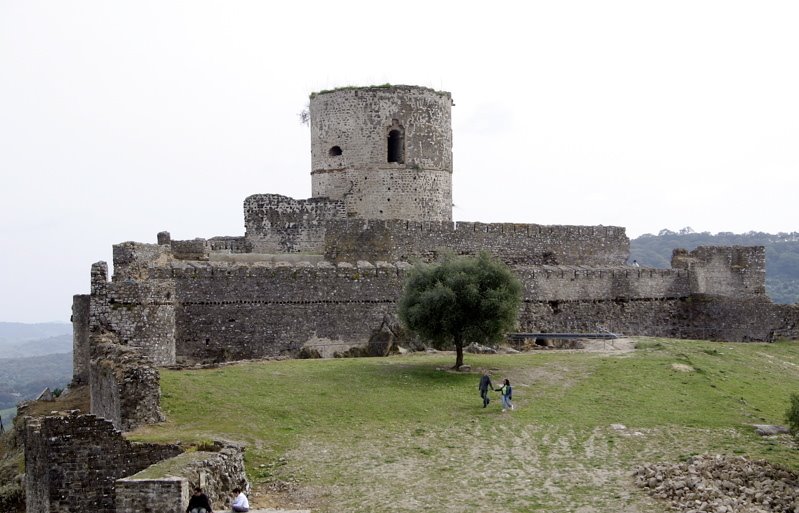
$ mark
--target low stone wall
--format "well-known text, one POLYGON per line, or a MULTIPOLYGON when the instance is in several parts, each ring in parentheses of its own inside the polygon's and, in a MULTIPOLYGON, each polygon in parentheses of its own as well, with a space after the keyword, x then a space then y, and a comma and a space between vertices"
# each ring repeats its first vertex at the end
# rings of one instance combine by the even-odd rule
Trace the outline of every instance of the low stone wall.
POLYGON ((136 474, 116 481, 117 497, 117 513, 166 512, 182 513, 187 509, 189 497, 198 485, 208 497, 214 510, 222 510, 229 499, 231 491, 237 487, 246 490, 248 486, 243 459, 243 447, 229 442, 218 442, 208 451, 187 452, 154 465, 136 474))
POLYGON ((63 415, 27 419, 24 438, 26 478, 26 500, 28 513, 72 513, 76 512, 115 513, 115 480, 131 475, 159 461, 173 457, 182 452, 181 447, 174 445, 142 444, 128 442, 110 421, 95 416, 71 413, 63 415))
POLYGON ((158 479, 122 479, 116 481, 116 496, 115 505, 117 513, 185 513, 190 494, 188 483, 186 479, 175 477, 165 477, 158 479))

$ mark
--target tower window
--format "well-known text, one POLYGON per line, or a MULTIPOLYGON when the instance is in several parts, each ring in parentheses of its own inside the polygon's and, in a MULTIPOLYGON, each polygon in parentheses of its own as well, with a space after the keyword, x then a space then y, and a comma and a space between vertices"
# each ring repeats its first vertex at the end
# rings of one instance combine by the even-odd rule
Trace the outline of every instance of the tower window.
POLYGON ((334 146, 332 147, 331 147, 328 153, 330 157, 334 156, 338 156, 342 155, 342 149, 338 146, 334 146))
POLYGON ((404 138, 402 132, 396 128, 389 131, 388 138, 387 162, 404 163, 404 138))

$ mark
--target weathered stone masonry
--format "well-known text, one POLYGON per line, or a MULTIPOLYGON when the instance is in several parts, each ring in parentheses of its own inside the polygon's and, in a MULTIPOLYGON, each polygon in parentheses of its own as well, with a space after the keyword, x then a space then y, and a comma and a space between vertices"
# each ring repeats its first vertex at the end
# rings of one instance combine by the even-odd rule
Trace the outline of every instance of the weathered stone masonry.
POLYGON ((83 512, 112 513, 116 511, 114 482, 119 478, 133 474, 157 462, 178 455, 182 450, 175 445, 136 444, 126 441, 110 422, 92 415, 51 416, 28 420, 24 436, 26 477, 26 509, 30 513, 83 512))

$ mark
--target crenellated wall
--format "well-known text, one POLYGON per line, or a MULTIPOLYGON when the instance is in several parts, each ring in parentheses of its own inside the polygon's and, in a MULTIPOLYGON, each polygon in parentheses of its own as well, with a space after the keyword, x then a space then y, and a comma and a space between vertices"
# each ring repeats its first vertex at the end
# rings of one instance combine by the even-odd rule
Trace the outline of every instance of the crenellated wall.
MULTIPOLYGON (((121 344, 136 347, 158 365, 297 355, 305 347, 321 348, 321 354, 342 353, 353 347, 365 347, 389 321, 394 323, 408 259, 435 259, 438 251, 421 252, 422 248, 443 248, 465 255, 486 249, 508 263, 523 283, 526 306, 521 313, 520 326, 533 331, 595 331, 598 327, 614 324, 619 332, 644 335, 696 336, 714 323, 691 316, 693 295, 768 302, 764 293, 764 265, 762 248, 703 248, 675 255, 675 269, 654 269, 622 265, 629 242, 622 228, 432 222, 428 223, 352 220, 327 222, 327 239, 337 242, 335 253, 396 257, 397 263, 381 261, 333 262, 314 255, 271 255, 211 250, 206 240, 170 241, 171 251, 138 250, 137 255, 153 255, 151 262, 128 258, 125 263, 138 269, 138 279, 104 281, 104 263, 95 267, 92 301, 106 300, 91 312, 100 324, 117 334, 121 344), (207 249, 202 260, 187 260, 191 247, 207 249), (589 263, 554 266, 542 262, 560 260, 589 263)), ((768 332, 791 331, 776 315, 763 327, 718 329, 710 338, 769 340, 768 332)))
POLYGON ((532 224, 452 222, 428 222, 361 220, 354 219, 327 223, 324 252, 326 259, 333 261, 411 261, 417 259, 431 261, 445 253, 472 255, 482 251, 488 251, 509 265, 564 265, 603 266, 624 264, 629 256, 629 241, 623 228, 588 226, 545 226, 532 224))

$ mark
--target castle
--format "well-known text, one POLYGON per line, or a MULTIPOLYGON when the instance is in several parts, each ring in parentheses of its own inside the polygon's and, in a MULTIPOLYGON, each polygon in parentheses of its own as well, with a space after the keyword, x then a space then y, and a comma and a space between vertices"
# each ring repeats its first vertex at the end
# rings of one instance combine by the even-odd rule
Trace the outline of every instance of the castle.
MULTIPOLYGON (((388 347, 404 336, 395 316, 404 278, 413 261, 435 261, 443 252, 469 256, 485 249, 506 263, 517 275, 525 288, 518 329, 524 332, 590 332, 605 330, 624 334, 737 341, 770 341, 778 337, 799 338, 799 306, 775 305, 764 295, 765 255, 763 247, 701 247, 692 252, 674 251, 671 270, 628 266, 629 240, 623 228, 604 226, 545 226, 534 224, 452 222, 452 142, 450 93, 412 86, 381 86, 323 91, 310 96, 312 198, 301 200, 273 194, 252 195, 244 200, 245 235, 174 241, 166 231, 158 234, 156 243, 124 242, 113 247, 114 273, 109 282, 107 263, 92 265, 90 294, 73 297, 74 384, 89 384, 92 413, 122 430, 160 421, 158 367, 282 356, 362 354, 385 354, 388 347)), ((41 428, 29 427, 33 448, 50 442, 47 432, 62 429, 45 422, 41 428)), ((68 488, 70 483, 60 482, 45 491, 29 484, 28 497, 44 497, 34 505, 42 511, 54 487, 68 488)), ((131 468, 116 476, 121 479, 137 470, 131 468)))
POLYGON ((452 222, 452 143, 450 94, 412 85, 337 89, 310 95, 312 198, 299 200, 273 194, 257 194, 244 199, 245 235, 178 241, 161 232, 155 244, 127 242, 114 246, 114 276, 109 283, 106 263, 93 264, 90 295, 74 297, 75 379, 88 381, 92 333, 113 334, 121 345, 136 348, 158 366, 298 354, 308 347, 324 356, 366 345, 396 324, 396 303, 409 262, 435 260, 443 251, 466 255, 485 249, 507 263, 524 283, 524 305, 520 315, 520 331, 534 332, 607 330, 634 335, 762 341, 798 334, 796 308, 772 305, 764 291, 765 255, 762 247, 705 248, 675 254, 670 270, 626 266, 630 243, 623 228, 603 226, 545 226, 530 224, 452 222))

